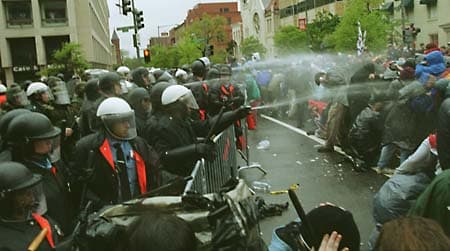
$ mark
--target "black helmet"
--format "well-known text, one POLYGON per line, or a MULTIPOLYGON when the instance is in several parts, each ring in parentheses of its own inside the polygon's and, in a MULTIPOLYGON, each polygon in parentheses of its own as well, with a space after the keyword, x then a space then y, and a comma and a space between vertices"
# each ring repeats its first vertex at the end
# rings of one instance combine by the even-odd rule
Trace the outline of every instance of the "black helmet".
POLYGON ((153 74, 156 80, 157 79, 166 71, 160 69, 156 69, 158 70, 153 71, 153 74))
POLYGON ((17 108, 19 109, 14 109, 10 111, 3 115, 0 119, 0 134, 3 138, 6 135, 8 127, 11 121, 16 117, 25 113, 30 113, 31 111, 21 108, 17 108))
POLYGON ((231 76, 232 74, 232 70, 230 66, 228 65, 221 65, 219 66, 218 66, 220 74, 220 76, 231 76))
POLYGON ((203 62, 199 60, 195 60, 192 64, 191 67, 193 75, 199 77, 204 77, 206 72, 206 67, 204 63, 203 62))
POLYGON ((134 69, 131 74, 132 78, 134 83, 140 87, 142 87, 146 86, 146 83, 144 81, 143 76, 145 76, 149 75, 149 71, 145 68, 143 67, 139 67, 135 69, 134 69))
POLYGON ((220 73, 218 69, 216 67, 212 67, 207 73, 206 78, 207 80, 218 79, 220 77, 220 73))
POLYGON ((44 115, 40 113, 34 112, 23 114, 18 116, 11 121, 9 126, 7 130, 7 141, 14 143, 27 143, 31 140, 35 140, 48 139, 58 136, 62 131, 58 128, 53 126, 50 120, 44 115))
POLYGON ((150 94, 150 100, 152 104, 152 108, 154 112, 155 111, 159 110, 162 106, 161 101, 161 97, 164 90, 168 87, 172 85, 174 85, 168 82, 160 82, 154 85, 150 94))
POLYGON ((20 107, 21 106, 25 106, 29 104, 29 101, 25 93, 21 87, 19 85, 15 84, 8 88, 6 94, 6 98, 8 103, 14 106, 20 107))
POLYGON ((4 199, 9 193, 28 188, 36 184, 41 181, 42 177, 38 174, 34 174, 27 168, 22 164, 17 162, 7 161, 0 163, 0 199, 4 199))
POLYGON ((91 101, 93 101, 98 100, 96 99, 100 97, 99 89, 99 85, 98 84, 99 80, 97 78, 93 78, 89 80, 88 80, 86 84, 85 91, 86 98, 91 101))
POLYGON ((113 72, 107 72, 109 73, 105 73, 100 76, 98 84, 100 90, 106 93, 114 93, 114 85, 120 85, 120 77, 117 73, 113 72))
POLYGON ((173 80, 173 78, 171 74, 166 71, 164 71, 157 79, 156 83, 163 82, 172 82, 173 80))
POLYGON ((140 110, 141 105, 141 101, 146 99, 150 100, 150 95, 147 89, 140 87, 133 89, 128 95, 128 99, 129 103, 134 110, 140 110))

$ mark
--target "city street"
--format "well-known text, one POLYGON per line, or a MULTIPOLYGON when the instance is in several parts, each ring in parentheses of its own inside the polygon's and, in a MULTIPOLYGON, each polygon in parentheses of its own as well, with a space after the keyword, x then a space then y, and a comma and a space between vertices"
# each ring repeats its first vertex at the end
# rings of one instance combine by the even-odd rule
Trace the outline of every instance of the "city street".
MULTIPOLYGON (((386 179, 372 171, 361 173, 353 171, 351 166, 340 153, 323 154, 316 152, 317 142, 307 137, 266 119, 259 117, 257 131, 249 132, 250 162, 259 162, 269 173, 265 176, 256 169, 242 171, 241 173, 250 183, 256 180, 267 182, 271 185, 271 190, 281 190, 286 189, 292 184, 298 183, 301 187, 296 191, 306 212, 317 206, 322 202, 330 202, 351 211, 360 230, 362 246, 360 250, 367 250, 366 244, 373 227, 372 212, 372 200, 373 196, 386 179), (263 140, 270 140, 270 147, 264 151, 256 148, 258 143, 263 140)), ((275 216, 261 221, 261 228, 265 242, 269 245, 273 229, 278 226, 286 224, 297 217, 295 210, 290 203, 288 211, 284 212, 282 216, 275 216)), ((276 195, 257 193, 269 203, 281 203, 289 201, 288 194, 276 195)))

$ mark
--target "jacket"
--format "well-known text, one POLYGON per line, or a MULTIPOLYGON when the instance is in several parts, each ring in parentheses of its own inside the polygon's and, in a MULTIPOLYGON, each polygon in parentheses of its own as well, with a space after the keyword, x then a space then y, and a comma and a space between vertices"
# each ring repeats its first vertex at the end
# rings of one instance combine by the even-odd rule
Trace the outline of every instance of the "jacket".
MULTIPOLYGON (((100 207, 106 205, 119 203, 118 198, 119 185, 118 180, 118 175, 114 163, 110 145, 103 130, 87 136, 83 138, 76 144, 75 149, 74 159, 72 168, 78 181, 78 187, 76 187, 78 200, 83 196, 82 191, 84 185, 86 188, 86 200, 92 200, 95 206, 100 207)), ((139 136, 134 139, 129 141, 132 147, 135 161, 138 184, 140 194, 143 194, 158 186, 158 181, 157 170, 159 163, 159 157, 151 147, 139 136)))
POLYGON ((450 100, 448 97, 442 104, 440 108, 438 113, 437 134, 437 148, 439 161, 442 169, 450 169, 450 100))
POLYGON ((49 251, 53 250, 58 240, 58 229, 56 225, 53 221, 49 220, 42 216, 35 215, 28 220, 16 222, 7 222, 0 219, 0 250, 5 251, 27 250, 28 247, 34 239, 41 231, 44 228, 51 229, 48 231, 46 236, 39 246, 39 251, 49 251))
POLYGON ((433 51, 425 56, 424 60, 427 62, 427 65, 418 64, 415 70, 415 74, 416 78, 419 78, 422 74, 423 73, 429 73, 435 76, 438 76, 444 72, 446 68, 443 55, 441 51, 433 51))

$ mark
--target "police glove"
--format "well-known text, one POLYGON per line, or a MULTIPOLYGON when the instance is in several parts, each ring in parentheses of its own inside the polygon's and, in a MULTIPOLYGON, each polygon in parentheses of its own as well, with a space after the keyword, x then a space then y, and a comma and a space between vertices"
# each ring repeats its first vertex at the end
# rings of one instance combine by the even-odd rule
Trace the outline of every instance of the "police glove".
POLYGON ((241 119, 244 118, 252 112, 250 111, 252 111, 250 106, 242 106, 236 110, 236 115, 237 119, 241 119))
POLYGON ((205 160, 211 161, 215 159, 217 155, 217 151, 215 142, 209 141, 205 143, 197 143, 195 146, 196 153, 200 155, 201 157, 207 159, 205 160))

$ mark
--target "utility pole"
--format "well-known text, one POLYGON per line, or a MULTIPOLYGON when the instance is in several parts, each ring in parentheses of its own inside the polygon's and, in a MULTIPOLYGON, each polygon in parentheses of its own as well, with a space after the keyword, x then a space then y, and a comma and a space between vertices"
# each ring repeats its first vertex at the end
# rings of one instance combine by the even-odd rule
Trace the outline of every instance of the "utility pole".
POLYGON ((131 0, 132 5, 133 21, 134 29, 134 33, 135 45, 137 58, 140 59, 140 53, 138 39, 139 39, 138 34, 138 30, 136 17, 136 13, 135 4, 134 0, 131 0))

